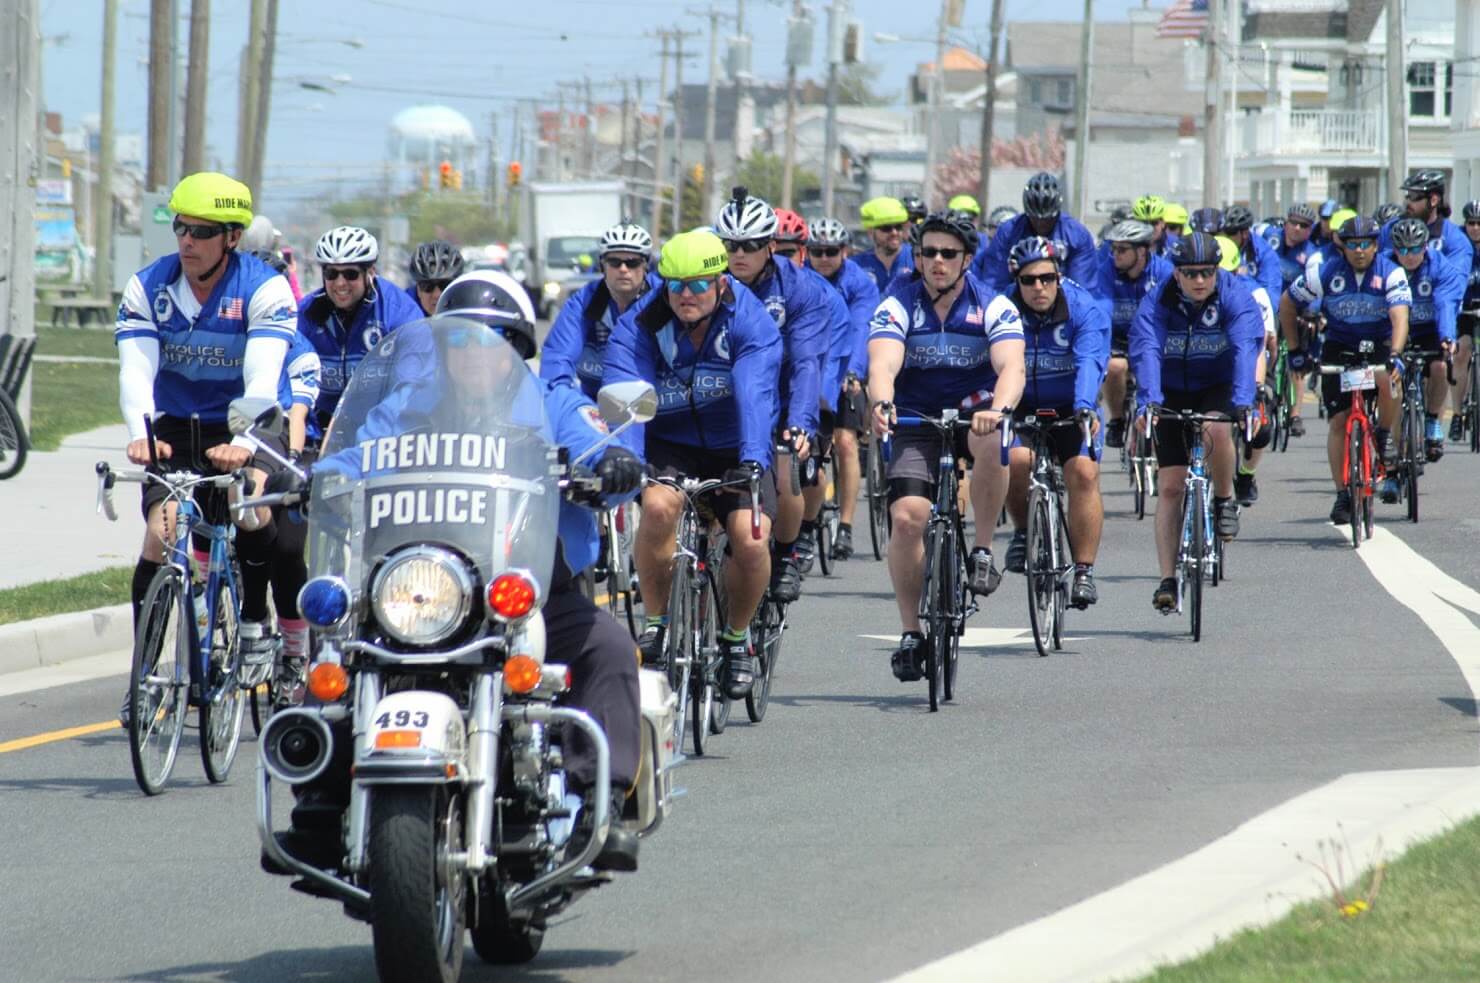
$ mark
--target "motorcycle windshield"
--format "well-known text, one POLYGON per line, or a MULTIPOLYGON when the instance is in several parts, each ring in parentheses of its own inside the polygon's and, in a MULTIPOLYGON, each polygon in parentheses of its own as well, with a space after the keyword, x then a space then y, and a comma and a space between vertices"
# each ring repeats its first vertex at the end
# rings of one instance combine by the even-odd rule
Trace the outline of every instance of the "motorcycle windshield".
POLYGON ((447 317, 408 323, 389 334, 361 361, 342 395, 314 467, 309 511, 309 576, 342 576, 356 592, 368 591, 370 579, 387 556, 413 544, 449 548, 464 558, 479 588, 507 569, 528 569, 543 588, 549 585, 557 541, 560 472, 557 451, 543 405, 543 387, 510 344, 490 328, 473 321, 447 317))

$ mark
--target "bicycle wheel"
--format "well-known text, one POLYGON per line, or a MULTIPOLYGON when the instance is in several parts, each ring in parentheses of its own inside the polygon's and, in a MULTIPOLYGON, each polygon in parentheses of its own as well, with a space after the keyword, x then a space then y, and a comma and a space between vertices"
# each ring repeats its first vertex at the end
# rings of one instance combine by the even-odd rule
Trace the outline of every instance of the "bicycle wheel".
POLYGON ((882 561, 889 536, 888 517, 887 484, 882 456, 878 451, 878 440, 862 450, 867 456, 865 461, 866 489, 873 554, 876 561, 882 561))
POLYGON ((779 658, 784 627, 784 608, 778 603, 764 598, 752 622, 752 636, 760 662, 761 673, 745 700, 746 711, 751 723, 760 723, 765 718, 777 662, 779 658))
POLYGON ((203 688, 205 699, 200 710, 200 751, 206 775, 210 782, 219 784, 226 780, 239 748, 247 691, 239 685, 240 655, 238 632, 238 613, 227 583, 223 582, 220 586, 207 659, 207 680, 203 688))
POLYGON ((943 695, 943 656, 946 651, 945 639, 945 616, 941 609, 941 599, 937 590, 943 536, 939 521, 933 521, 926 532, 925 550, 926 556, 926 577, 922 589, 923 610, 921 620, 928 645, 926 672, 930 712, 937 712, 943 695))
POLYGON ((1480 344, 1472 348, 1469 372, 1470 381, 1466 406, 1466 426, 1469 431, 1470 449, 1472 453, 1480 452, 1480 344))
POLYGON ((1056 498, 1052 506, 1057 517, 1056 530, 1056 547, 1054 561, 1054 598, 1055 610, 1052 633, 1053 649, 1062 650, 1062 641, 1074 568, 1068 537, 1067 519, 1062 498, 1056 498))
POLYGON ((692 602, 689 595, 691 571, 687 559, 678 559, 674 565, 668 610, 669 622, 664 638, 665 666, 670 686, 677 699, 673 738, 675 752, 682 752, 693 692, 691 681, 695 668, 689 607, 692 602))
POLYGON ((944 649, 942 656, 942 672, 943 700, 949 702, 954 700, 960 636, 963 631, 966 607, 965 588, 964 549, 958 530, 951 540, 951 547, 942 558, 942 564, 937 581, 942 602, 942 610, 948 613, 945 631, 941 639, 944 649))
POLYGON ((1203 488, 1199 485, 1189 494, 1187 507, 1191 513, 1191 540, 1187 558, 1191 566, 1186 576, 1190 622, 1193 640, 1199 643, 1202 636, 1203 570, 1208 552, 1206 503, 1203 488))
POLYGON ((0 388, 0 480, 11 478, 19 472, 25 463, 28 447, 28 440, 23 423, 16 407, 7 392, 0 388))
POLYGON ((1039 657, 1047 656, 1051 650, 1057 607, 1055 597, 1052 521, 1048 497, 1036 488, 1032 493, 1029 510, 1026 543, 1026 575, 1030 623, 1039 657))
POLYGON ((1349 422, 1349 430, 1347 448, 1348 471, 1347 484, 1351 501, 1351 516, 1349 523, 1353 548, 1360 548, 1363 526, 1362 513, 1368 502, 1365 474, 1364 468, 1366 447, 1365 425, 1361 422, 1354 420, 1349 422))
POLYGON ((1422 394, 1417 394, 1417 401, 1410 405, 1406 418, 1407 446, 1404 458, 1403 493, 1406 499, 1408 520, 1415 523, 1419 521, 1418 498, 1419 494, 1419 480, 1423 463, 1426 459, 1426 446, 1424 438, 1424 414, 1422 408, 1422 394))
POLYGON ((816 531, 817 543, 817 560, 821 572, 824 577, 831 576, 834 566, 834 560, 832 554, 834 543, 834 534, 832 525, 828 518, 830 510, 825 506, 819 514, 819 520, 816 531))
POLYGON ((186 697, 188 649, 183 602, 183 588, 179 572, 167 566, 155 574, 141 608, 141 621, 136 631, 130 676, 130 755, 137 784, 148 795, 158 795, 171 774, 184 728, 184 719, 188 709, 186 697))

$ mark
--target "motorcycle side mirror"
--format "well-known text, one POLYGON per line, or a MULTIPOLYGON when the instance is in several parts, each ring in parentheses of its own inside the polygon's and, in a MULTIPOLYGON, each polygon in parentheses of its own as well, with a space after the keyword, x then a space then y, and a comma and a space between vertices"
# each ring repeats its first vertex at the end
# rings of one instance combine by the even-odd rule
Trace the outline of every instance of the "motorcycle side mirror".
POLYGON ((260 436, 280 437, 286 429, 285 417, 280 405, 274 400, 260 397, 241 397, 229 403, 228 414, 228 425, 232 434, 241 435, 253 429, 260 436))
POLYGON ((614 383, 602 387, 597 394, 598 405, 602 418, 612 426, 628 423, 647 423, 655 417, 657 408, 657 396, 655 388, 651 383, 639 380, 614 383))

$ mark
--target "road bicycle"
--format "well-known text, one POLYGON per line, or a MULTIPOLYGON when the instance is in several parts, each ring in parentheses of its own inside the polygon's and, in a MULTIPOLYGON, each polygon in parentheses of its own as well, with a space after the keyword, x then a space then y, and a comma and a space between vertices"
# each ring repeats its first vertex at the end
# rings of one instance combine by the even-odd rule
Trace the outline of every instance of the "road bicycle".
POLYGON ((876 561, 883 561, 890 533, 890 521, 888 503, 887 459, 882 451, 879 439, 870 437, 866 440, 860 440, 860 459, 861 469, 865 477, 865 489, 873 554, 876 561))
POLYGON ((664 636, 663 655, 669 682, 678 702, 672 738, 675 754, 681 753, 687 725, 695 756, 704 755, 708 736, 724 732, 732 708, 718 680, 724 664, 719 644, 719 627, 725 617, 720 576, 725 540, 724 532, 712 528, 716 522, 704 499, 723 490, 748 486, 751 495, 752 537, 760 539, 760 475, 735 480, 651 477, 646 482, 671 488, 682 496, 669 595, 669 624, 664 636))
POLYGON ((241 472, 205 476, 194 471, 114 470, 105 462, 98 462, 99 508, 111 520, 117 520, 111 492, 117 482, 156 483, 167 489, 167 502, 177 506, 173 538, 167 545, 166 558, 145 593, 135 637, 130 673, 128 725, 131 761, 137 783, 148 796, 161 793, 174 767, 189 705, 198 707, 201 757, 208 780, 214 784, 226 781, 238 750, 247 695, 238 635, 242 586, 233 549, 235 527, 228 520, 207 521, 192 495, 199 488, 242 494, 245 478, 241 472), (191 537, 210 541, 209 558, 202 581, 191 564, 191 537))
MULTIPOLYGON (((1339 375, 1341 392, 1351 394, 1351 403, 1344 429, 1341 473, 1346 476, 1345 485, 1351 500, 1350 531, 1353 547, 1359 548, 1363 537, 1371 539, 1374 521, 1372 500, 1376 484, 1385 476, 1382 462, 1376 450, 1372 417, 1376 400, 1376 367, 1358 359, 1344 364, 1327 364, 1320 366, 1319 375, 1339 375)), ((1370 350, 1371 342, 1363 342, 1364 349, 1370 350)))
POLYGON ((1203 634, 1203 585, 1217 586, 1222 576, 1224 565, 1224 542, 1215 532, 1213 498, 1203 438, 1203 424, 1230 425, 1230 421, 1225 415, 1173 410, 1154 406, 1145 421, 1149 430, 1151 418, 1164 418, 1181 421, 1188 446, 1189 461, 1182 502, 1181 530, 1174 570, 1177 587, 1176 613, 1188 612, 1193 641, 1200 641, 1203 634))
POLYGON ((1462 439, 1467 438, 1471 452, 1480 452, 1480 356, 1480 345, 1475 344, 1477 326, 1480 322, 1480 311, 1472 310, 1461 313, 1461 335, 1470 337, 1472 344, 1467 376, 1468 381, 1465 396, 1456 412, 1461 420, 1462 439))
POLYGON ((1270 448, 1280 452, 1287 451, 1290 436, 1290 423, 1294 410, 1299 404, 1300 394, 1295 383, 1295 378, 1288 368, 1288 346, 1282 334, 1279 341, 1270 384, 1275 396, 1271 414, 1271 433, 1270 448))
POLYGON ((1090 422, 1076 419, 1060 419, 1054 409, 1041 409, 1032 417, 1014 421, 1014 429, 1029 449, 1032 456, 1027 505, 1025 578, 1027 582, 1029 615, 1036 648, 1040 656, 1047 656, 1051 650, 1062 648, 1063 628, 1074 571, 1074 566, 1068 535, 1066 488, 1061 466, 1054 460, 1049 440, 1051 430, 1079 426, 1087 447, 1091 438, 1090 422))
POLYGON ((1397 500, 1405 503, 1407 520, 1419 522, 1419 479, 1423 474, 1428 459, 1425 438, 1426 396, 1423 383, 1427 367, 1438 358, 1444 361, 1449 385, 1454 385, 1453 367, 1447 352, 1422 350, 1409 347, 1403 354, 1403 394, 1398 427, 1389 438, 1396 441, 1396 463, 1386 476, 1395 480, 1397 500))
POLYGON ((1126 427, 1121 452, 1121 462, 1128 475, 1133 498, 1133 507, 1138 521, 1145 518, 1148 498, 1157 496, 1157 474, 1158 470, 1152 437, 1134 424, 1136 417, 1135 407, 1136 387, 1133 379, 1128 372, 1121 419, 1126 427))
POLYGON ((0 386, 0 480, 9 479, 19 473, 25 463, 29 446, 24 424, 16 407, 9 394, 0 386))

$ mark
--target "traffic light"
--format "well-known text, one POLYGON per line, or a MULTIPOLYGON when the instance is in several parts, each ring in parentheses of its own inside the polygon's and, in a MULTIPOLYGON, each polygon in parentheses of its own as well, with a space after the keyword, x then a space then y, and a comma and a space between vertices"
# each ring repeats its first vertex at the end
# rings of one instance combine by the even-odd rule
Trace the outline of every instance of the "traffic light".
POLYGON ((512 161, 507 168, 507 185, 511 188, 516 187, 521 183, 522 175, 522 165, 517 161, 512 161))
POLYGON ((453 167, 450 161, 444 160, 439 164, 439 187, 444 190, 451 189, 453 185, 454 171, 453 167))

